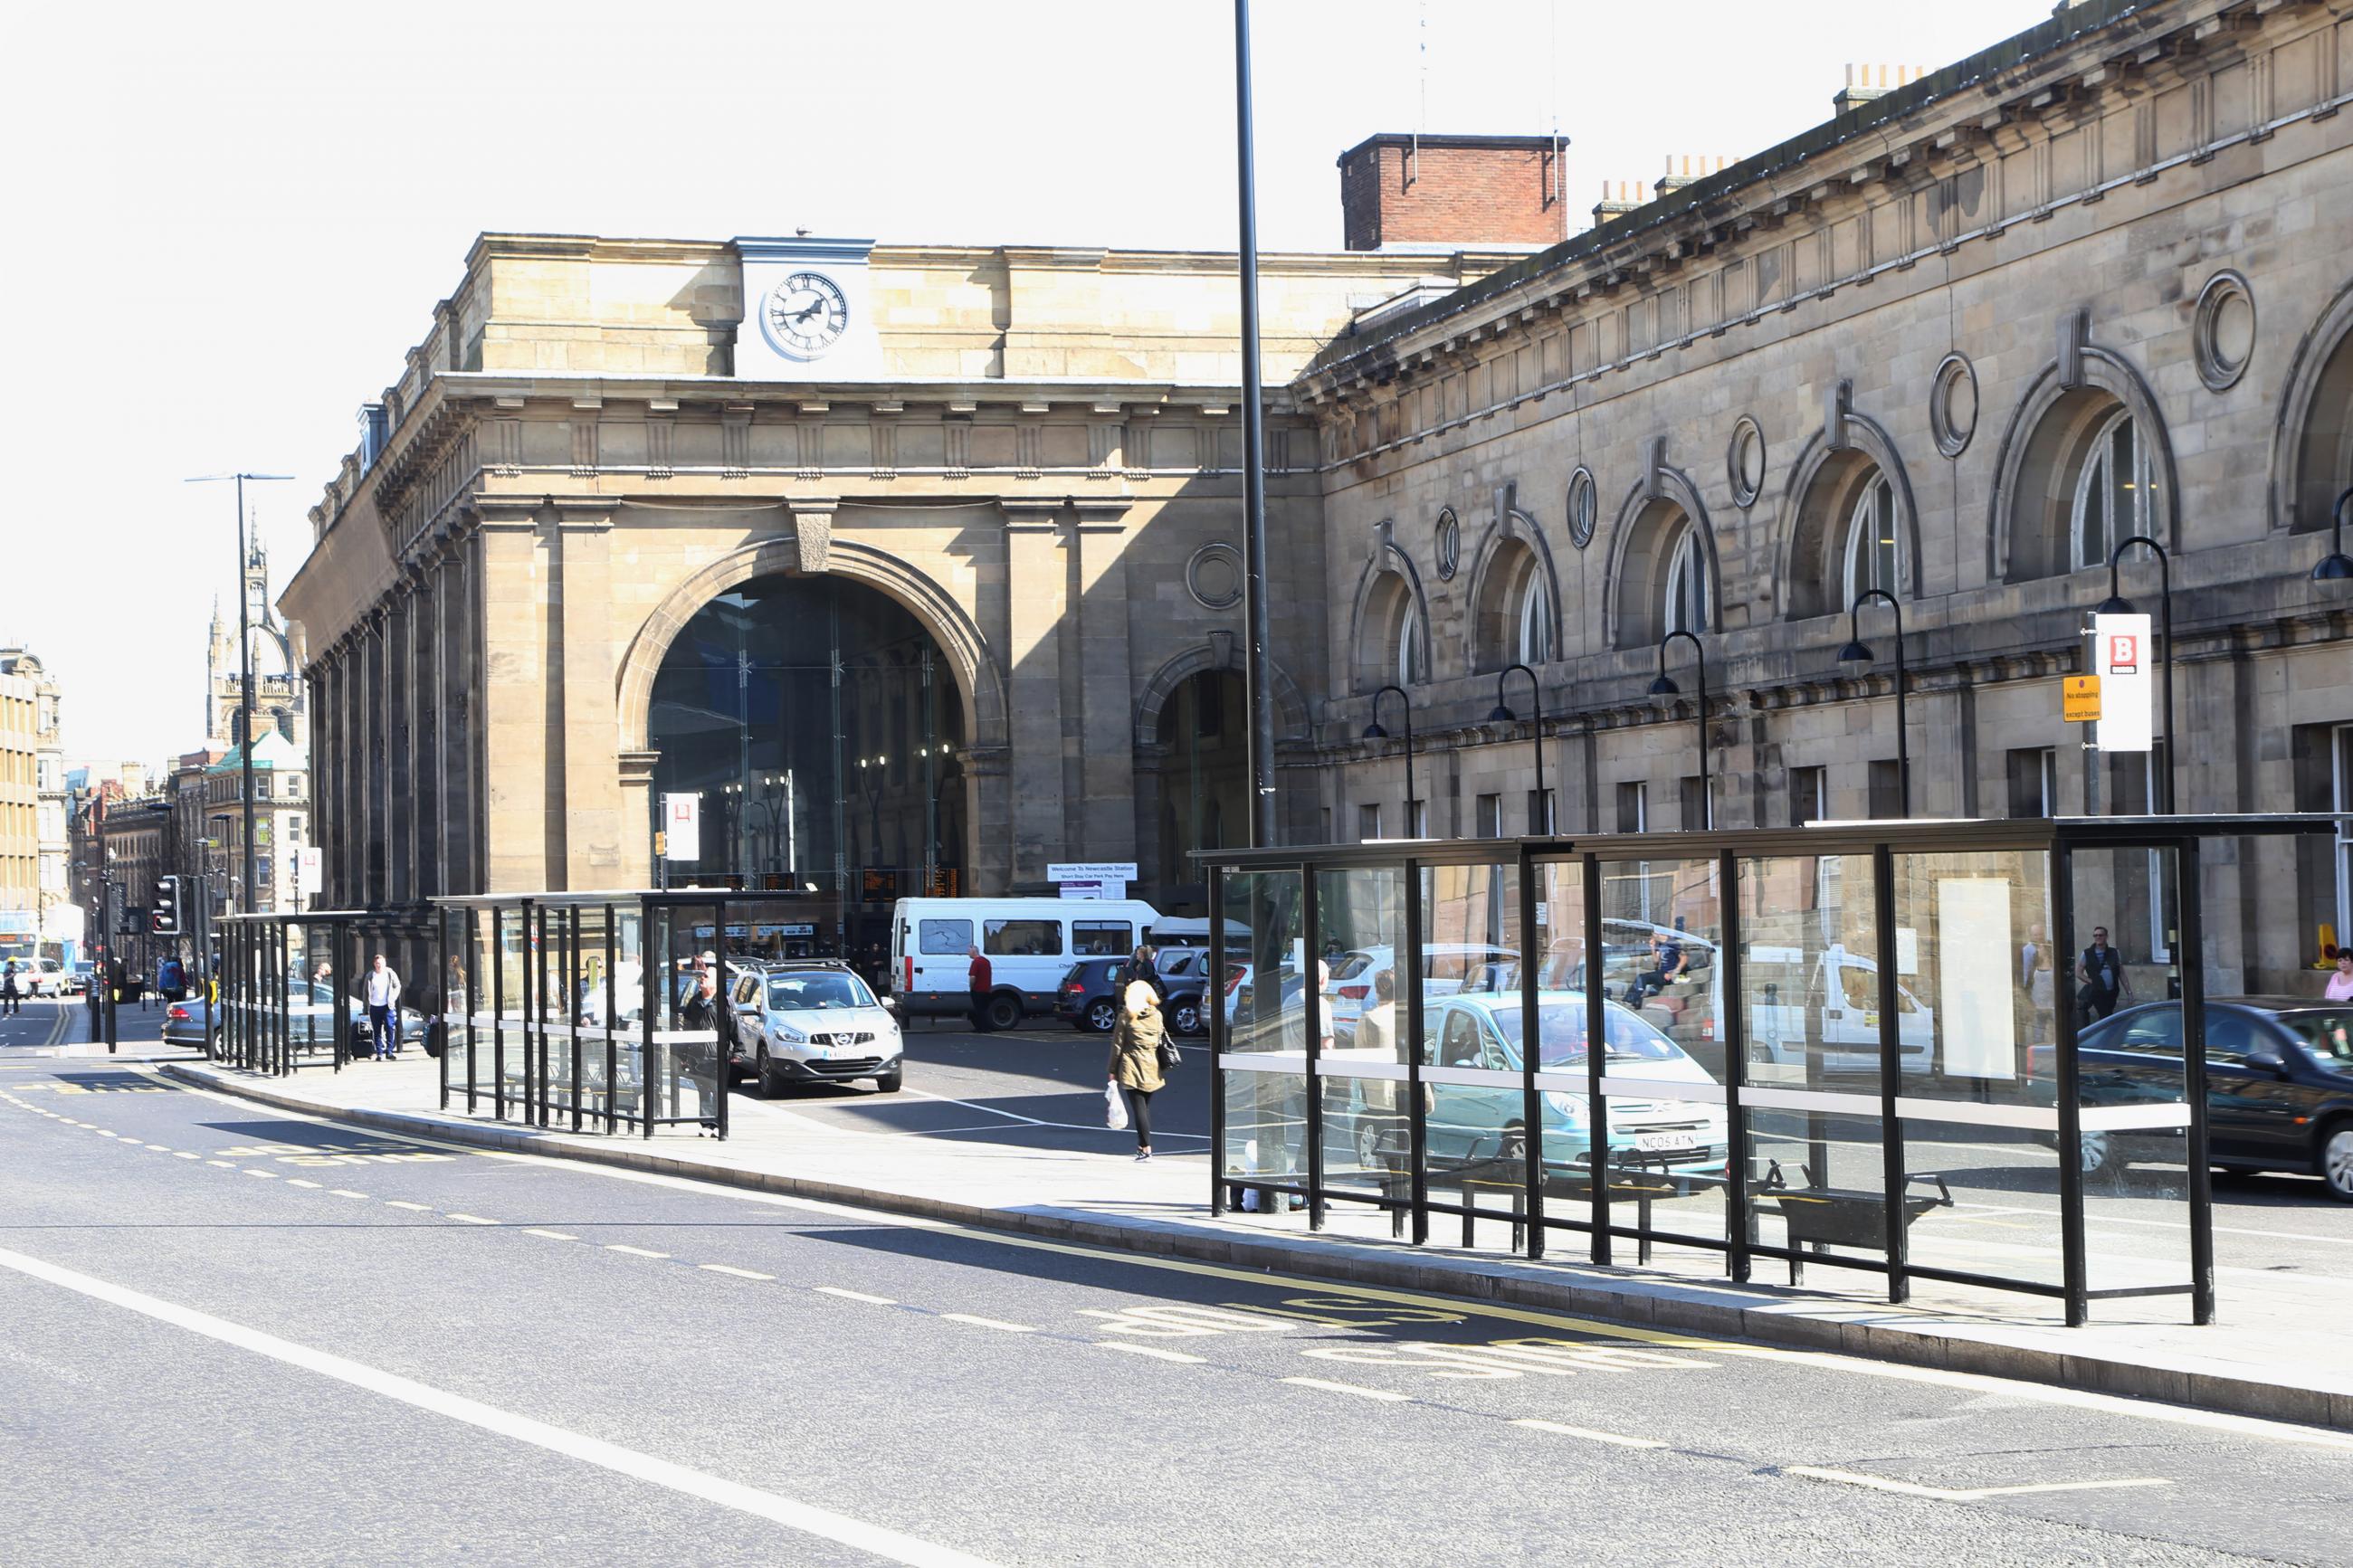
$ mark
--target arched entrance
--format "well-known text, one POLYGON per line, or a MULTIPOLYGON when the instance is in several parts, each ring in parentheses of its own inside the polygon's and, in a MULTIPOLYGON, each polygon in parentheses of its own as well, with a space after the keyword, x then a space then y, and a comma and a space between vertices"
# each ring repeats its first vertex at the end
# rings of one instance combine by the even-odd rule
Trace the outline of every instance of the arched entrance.
MULTIPOLYGON (((681 792, 701 796, 700 858, 669 865, 670 881, 805 891, 839 909, 845 956, 864 957, 895 897, 969 890, 964 710, 947 656, 913 614, 880 590, 838 577, 776 573, 746 579, 706 603, 673 637, 652 680, 648 727, 655 797, 681 792)), ((816 931, 816 951, 832 949, 816 931)))
POLYGON ((1158 712, 1155 733, 1163 753, 1157 770, 1159 865, 1150 895, 1165 913, 1206 913, 1206 892, 1201 875, 1189 858, 1194 850, 1245 844, 1249 834, 1248 707, 1245 684, 1238 671, 1208 668, 1183 679, 1167 696, 1158 712))

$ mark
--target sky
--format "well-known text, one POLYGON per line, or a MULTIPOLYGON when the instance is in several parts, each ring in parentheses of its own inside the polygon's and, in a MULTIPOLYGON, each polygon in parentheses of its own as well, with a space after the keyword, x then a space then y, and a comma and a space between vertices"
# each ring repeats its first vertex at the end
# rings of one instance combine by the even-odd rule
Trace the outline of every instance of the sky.
MULTIPOLYGON (((0 73, 0 132, 12 151, 10 233, 0 267, 12 363, 0 388, 11 497, 0 528, 0 644, 30 646, 64 685, 66 747, 74 757, 164 760, 202 742, 206 627, 215 596, 234 615, 237 561, 233 487, 186 479, 237 469, 295 476, 248 491, 280 587, 309 550, 308 510, 356 439, 356 410, 395 379, 482 230, 705 238, 807 230, 897 243, 1037 244, 1231 250, 1236 234, 1232 6, 1217 1, 838 4, 490 0, 188 6, 134 0, 131 6, 45 5, 18 16, 0 73)), ((1338 153, 1375 132, 1563 133, 1573 211, 1588 207, 1605 180, 1654 180, 1670 157, 1738 159, 1824 121, 1850 63, 1940 67, 2048 17, 2051 0, 1894 6, 1882 0, 1259 0, 1251 6, 1260 240, 1265 250, 1339 249, 1338 153)))

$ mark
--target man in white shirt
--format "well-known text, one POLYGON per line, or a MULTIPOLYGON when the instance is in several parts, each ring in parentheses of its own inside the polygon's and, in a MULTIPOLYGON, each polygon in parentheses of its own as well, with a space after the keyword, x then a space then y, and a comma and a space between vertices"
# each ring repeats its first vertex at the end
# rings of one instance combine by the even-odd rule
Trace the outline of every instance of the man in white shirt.
POLYGON ((375 953, 370 970, 364 979, 364 999, 367 1009, 373 1042, 373 1059, 387 1059, 397 1055, 399 1041, 397 1027, 397 1003, 402 988, 399 975, 387 965, 384 953, 375 953))

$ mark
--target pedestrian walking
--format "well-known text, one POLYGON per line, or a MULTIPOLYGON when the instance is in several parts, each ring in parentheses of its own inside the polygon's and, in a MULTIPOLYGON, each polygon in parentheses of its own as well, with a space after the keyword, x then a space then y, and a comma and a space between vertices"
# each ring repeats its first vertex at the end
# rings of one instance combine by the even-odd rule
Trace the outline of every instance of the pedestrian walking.
POLYGON ((13 959, 6 963, 5 973, 0 973, 0 1016, 15 1016, 20 1014, 21 1008, 17 963, 13 959))
POLYGON ((1128 982, 1121 993, 1119 1016, 1113 1030, 1107 1071, 1110 1083, 1124 1094, 1136 1135, 1138 1163, 1152 1159, 1149 1109, 1152 1095, 1164 1086, 1166 1037, 1158 996, 1151 985, 1139 980, 1128 982))
POLYGON ((185 969, 177 956, 169 954, 159 966, 158 985, 164 997, 174 1003, 185 999, 186 986, 185 969))
POLYGON ((2335 970, 2326 987, 2325 999, 2330 1001, 2353 1001, 2353 950, 2340 948, 2337 952, 2335 970))
POLYGON ((975 1032, 985 1033, 992 1031, 987 1014, 993 989, 993 966, 977 945, 969 947, 968 984, 972 1026, 975 1032))
POLYGON ((680 1011, 681 1021, 690 1029, 715 1028, 717 1022, 717 960, 714 952, 704 951, 693 959, 691 973, 682 992, 680 1011))
POLYGON ((2088 1023, 2113 1015, 2123 1003, 2126 986, 2124 964, 2120 953, 2109 944, 2107 930, 2097 926, 2092 931, 2092 944, 2082 952, 2076 975, 2081 984, 2075 999, 2084 1016, 2080 1022, 2088 1023))
POLYGON ((1160 1005, 1165 1007, 1167 997, 1166 982, 1157 970, 1157 951, 1147 942, 1137 945, 1117 981, 1123 989, 1127 983, 1140 981, 1151 987, 1160 1005))
POLYGON ((389 967, 382 952, 374 953, 370 969, 364 980, 364 994, 372 1038, 372 1059, 384 1060, 396 1058, 399 1047, 397 1005, 402 987, 400 977, 389 967))

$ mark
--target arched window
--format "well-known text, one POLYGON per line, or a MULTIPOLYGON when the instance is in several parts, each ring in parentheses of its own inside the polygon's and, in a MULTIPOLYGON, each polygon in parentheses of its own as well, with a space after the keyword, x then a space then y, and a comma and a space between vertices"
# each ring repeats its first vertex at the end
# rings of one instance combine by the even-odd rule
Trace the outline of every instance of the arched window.
POLYGON ((1359 692, 1368 693, 1389 682, 1409 687, 1429 680, 1428 639, 1420 608, 1411 584, 1402 573, 1391 570, 1376 573, 1366 587, 1354 631, 1353 686, 1359 692))
POLYGON ((1875 588, 1894 595, 1900 594, 1901 563, 1894 489, 1884 477, 1874 475, 1859 493, 1849 516, 1842 549, 1844 605, 1851 606, 1862 593, 1875 588))
POLYGON ((1420 617, 1419 608, 1408 595, 1396 619, 1396 635, 1389 672, 1390 679, 1401 686, 1410 687, 1427 680, 1429 673, 1421 653, 1420 617))
POLYGON ((1555 657, 1554 625, 1549 595, 1538 573, 1530 569, 1521 585, 1514 652, 1516 661, 1533 667, 1544 665, 1555 657))
POLYGON ((1683 518, 1665 547, 1666 570, 1662 581, 1660 623, 1662 635, 1678 631, 1701 632, 1707 630, 1705 564, 1698 534, 1687 518, 1683 518))
POLYGON ((2106 565, 2116 542, 2134 534, 2149 534, 2155 491, 2152 463, 2137 425, 2127 411, 2117 409, 2101 427, 2092 442, 2077 482, 2071 513, 2069 569, 2078 570, 2106 565))

